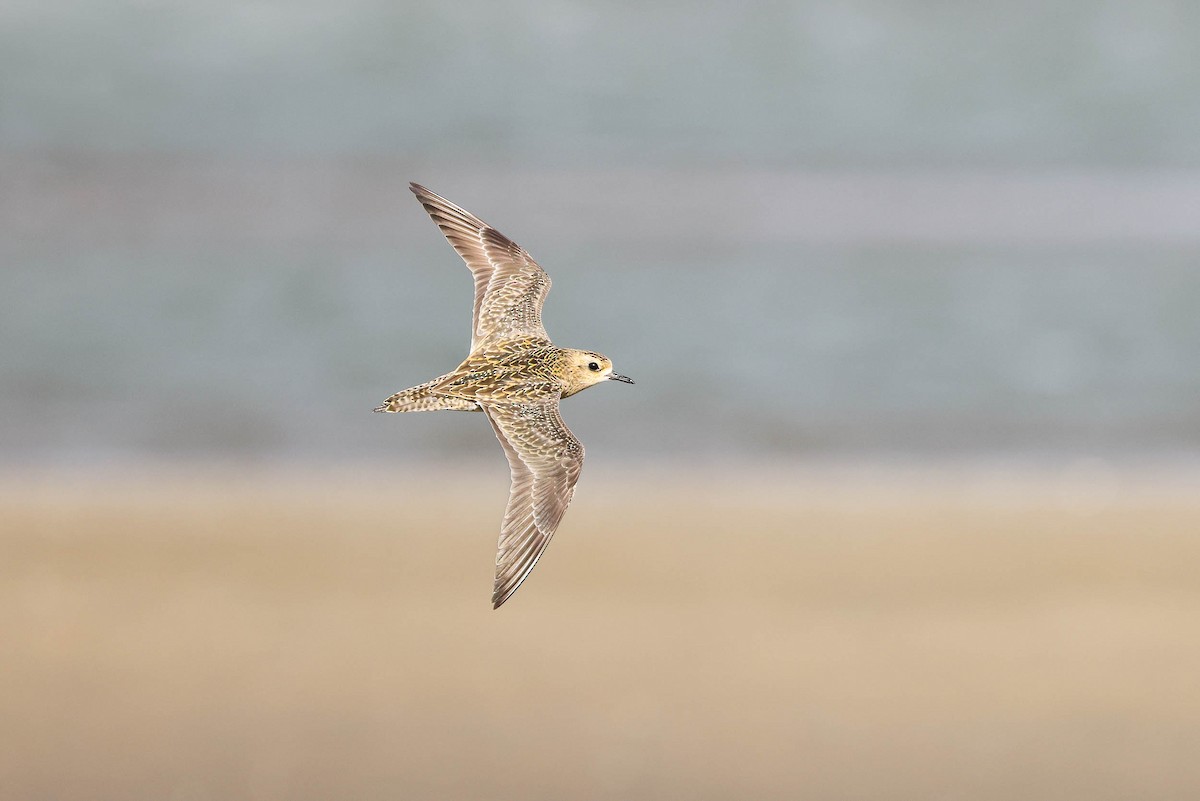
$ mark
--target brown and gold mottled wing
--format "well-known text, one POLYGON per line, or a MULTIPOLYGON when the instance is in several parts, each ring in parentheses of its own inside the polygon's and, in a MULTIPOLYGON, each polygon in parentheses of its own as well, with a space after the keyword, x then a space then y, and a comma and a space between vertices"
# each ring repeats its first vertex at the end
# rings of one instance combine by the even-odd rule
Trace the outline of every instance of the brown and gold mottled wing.
POLYGON ((475 294, 471 351, 486 339, 499 340, 530 336, 549 339, 541 321, 542 306, 551 286, 550 278, 521 247, 469 212, 418 184, 412 183, 410 188, 450 243, 467 264, 474 277, 475 294))
POLYGON ((560 416, 558 399, 544 402, 525 404, 482 404, 510 463, 511 477, 510 495, 499 536, 494 589, 492 599, 494 608, 498 608, 514 593, 533 568, 548 545, 570 502, 582 467, 584 448, 566 426, 560 416))

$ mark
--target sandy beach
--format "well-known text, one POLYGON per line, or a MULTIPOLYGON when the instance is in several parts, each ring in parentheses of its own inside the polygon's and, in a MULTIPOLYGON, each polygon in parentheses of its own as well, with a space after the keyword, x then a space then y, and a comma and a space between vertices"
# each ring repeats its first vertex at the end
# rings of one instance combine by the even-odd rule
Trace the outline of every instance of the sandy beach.
POLYGON ((1192 482, 1120 476, 1075 477, 780 473, 680 480, 668 473, 589 475, 547 556, 511 603, 496 613, 488 607, 495 533, 506 490, 501 470, 459 475, 297 475, 164 472, 99 480, 76 476, 7 477, 0 482, 0 796, 6 799, 564 799, 1163 799, 1200 798, 1200 496, 1192 482))

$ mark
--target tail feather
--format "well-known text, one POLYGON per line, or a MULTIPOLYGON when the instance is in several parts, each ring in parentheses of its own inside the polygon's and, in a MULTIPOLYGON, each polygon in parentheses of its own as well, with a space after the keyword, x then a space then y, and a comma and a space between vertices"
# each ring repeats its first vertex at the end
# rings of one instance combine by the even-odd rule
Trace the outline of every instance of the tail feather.
POLYGON ((480 407, 476 401, 435 393, 431 388, 445 377, 441 377, 425 383, 402 391, 392 395, 379 406, 374 408, 374 412, 411 412, 445 410, 472 411, 479 411, 480 407))

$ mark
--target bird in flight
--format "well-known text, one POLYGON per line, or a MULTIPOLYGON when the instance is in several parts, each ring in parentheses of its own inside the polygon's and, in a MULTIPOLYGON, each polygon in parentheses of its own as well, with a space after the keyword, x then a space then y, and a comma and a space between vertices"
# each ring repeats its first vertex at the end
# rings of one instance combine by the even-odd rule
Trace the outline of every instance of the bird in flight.
POLYGON ((520 586, 545 551, 572 498, 584 459, 584 447, 561 420, 559 401, 607 379, 633 384, 631 378, 613 372, 611 360, 596 352, 555 347, 540 320, 543 304, 552 281, 524 249, 472 214, 415 182, 409 187, 473 274, 475 289, 470 354, 454 371, 390 396, 374 412, 404 412, 448 410, 485 412, 510 464, 511 489, 499 536, 492 604, 498 609, 520 586))

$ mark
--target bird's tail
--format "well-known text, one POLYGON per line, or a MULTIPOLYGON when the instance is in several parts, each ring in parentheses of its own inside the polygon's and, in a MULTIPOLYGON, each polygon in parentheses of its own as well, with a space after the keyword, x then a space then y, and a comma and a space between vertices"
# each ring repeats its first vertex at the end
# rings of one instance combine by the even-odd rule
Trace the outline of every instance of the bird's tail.
POLYGON ((432 388, 446 377, 442 376, 420 385, 399 392, 389 397, 379 406, 374 409, 375 412, 411 412, 444 410, 479 411, 480 407, 476 401, 435 393, 432 388))

